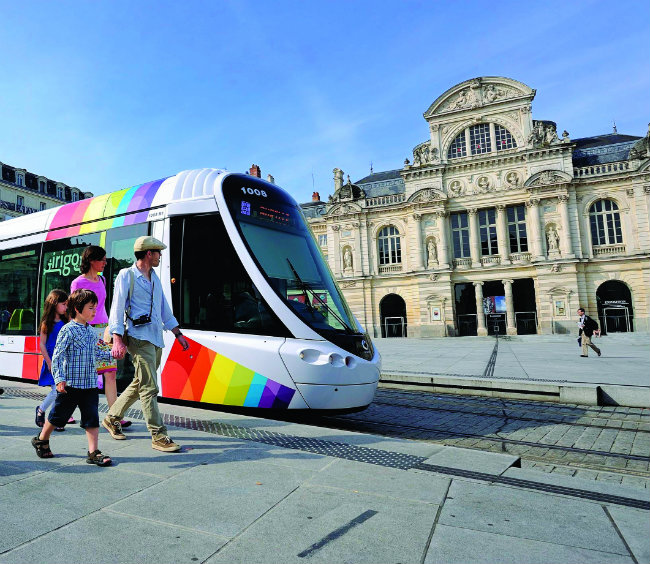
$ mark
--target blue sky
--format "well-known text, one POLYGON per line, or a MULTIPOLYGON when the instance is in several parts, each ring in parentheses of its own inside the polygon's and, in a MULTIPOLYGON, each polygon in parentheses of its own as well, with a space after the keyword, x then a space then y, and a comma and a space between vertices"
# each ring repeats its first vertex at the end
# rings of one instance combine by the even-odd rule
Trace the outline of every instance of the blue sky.
POLYGON ((611 132, 614 119, 621 134, 645 135, 650 117, 650 3, 638 1, 548 1, 544 2, 414 1, 164 1, 29 1, 0 0, 0 68, 2 72, 0 161, 100 194, 193 168, 221 167, 244 172, 255 162, 300 201, 309 201, 314 188, 324 198, 333 190, 332 169, 339 166, 354 181, 368 174, 372 161, 375 172, 399 168, 414 146, 427 138, 428 130, 422 114, 439 95, 455 84, 476 76, 508 76, 537 89, 532 118, 553 120, 575 138, 611 132))

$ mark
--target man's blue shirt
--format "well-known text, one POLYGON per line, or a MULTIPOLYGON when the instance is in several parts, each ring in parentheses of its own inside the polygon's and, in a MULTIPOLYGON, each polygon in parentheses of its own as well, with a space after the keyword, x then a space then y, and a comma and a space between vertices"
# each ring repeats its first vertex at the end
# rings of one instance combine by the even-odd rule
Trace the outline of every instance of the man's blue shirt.
POLYGON ((129 336, 147 341, 163 349, 163 329, 170 330, 179 325, 163 293, 161 281, 152 268, 149 281, 140 271, 135 263, 129 268, 121 269, 115 281, 114 292, 109 319, 109 329, 111 334, 125 335, 125 328, 129 336), (129 304, 128 296, 130 285, 130 273, 133 273, 134 281, 133 290, 130 301, 131 310, 125 326, 124 313, 129 304), (134 326, 131 320, 151 313, 151 322, 143 325, 134 326))

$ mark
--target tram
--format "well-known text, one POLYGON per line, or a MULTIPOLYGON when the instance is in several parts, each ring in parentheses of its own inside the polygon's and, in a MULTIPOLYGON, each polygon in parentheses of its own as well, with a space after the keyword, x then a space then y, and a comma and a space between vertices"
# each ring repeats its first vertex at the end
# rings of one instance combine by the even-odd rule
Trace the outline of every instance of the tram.
POLYGON ((344 411, 362 409, 371 403, 378 384, 381 359, 370 339, 351 312, 315 242, 297 202, 282 188, 253 176, 216 169, 198 169, 0 223, 0 375, 36 381, 43 361, 39 348, 37 326, 45 296, 54 288, 68 289, 79 272, 80 257, 87 244, 101 245, 107 252, 107 309, 111 301, 113 282, 119 270, 133 263, 133 243, 138 236, 152 235, 168 245, 156 270, 190 347, 186 352, 167 331, 158 381, 161 398, 244 408, 344 411))

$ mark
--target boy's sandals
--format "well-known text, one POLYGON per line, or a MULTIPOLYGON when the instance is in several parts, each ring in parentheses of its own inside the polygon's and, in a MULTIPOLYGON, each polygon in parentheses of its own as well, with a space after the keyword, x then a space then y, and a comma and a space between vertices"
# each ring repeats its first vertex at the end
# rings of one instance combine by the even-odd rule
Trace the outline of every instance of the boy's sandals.
POLYGON ((41 428, 44 426, 45 420, 45 411, 41 410, 40 406, 36 406, 35 420, 35 425, 41 428))
POLYGON ((108 466, 112 464, 112 460, 109 456, 105 455, 99 450, 96 450, 92 453, 88 452, 88 455, 86 461, 89 464, 95 464, 102 467, 104 466, 108 466))
POLYGON ((51 458, 54 456, 50 449, 49 444, 49 440, 40 440, 38 435, 31 439, 31 444, 35 449, 38 457, 43 458, 51 458))

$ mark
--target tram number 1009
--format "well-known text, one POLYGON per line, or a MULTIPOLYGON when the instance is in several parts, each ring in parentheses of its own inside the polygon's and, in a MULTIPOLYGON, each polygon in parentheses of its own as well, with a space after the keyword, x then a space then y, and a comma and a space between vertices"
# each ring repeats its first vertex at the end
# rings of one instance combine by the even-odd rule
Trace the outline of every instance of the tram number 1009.
POLYGON ((244 187, 242 187, 241 190, 244 194, 255 195, 264 197, 268 197, 268 196, 265 190, 261 190, 256 188, 244 187))

